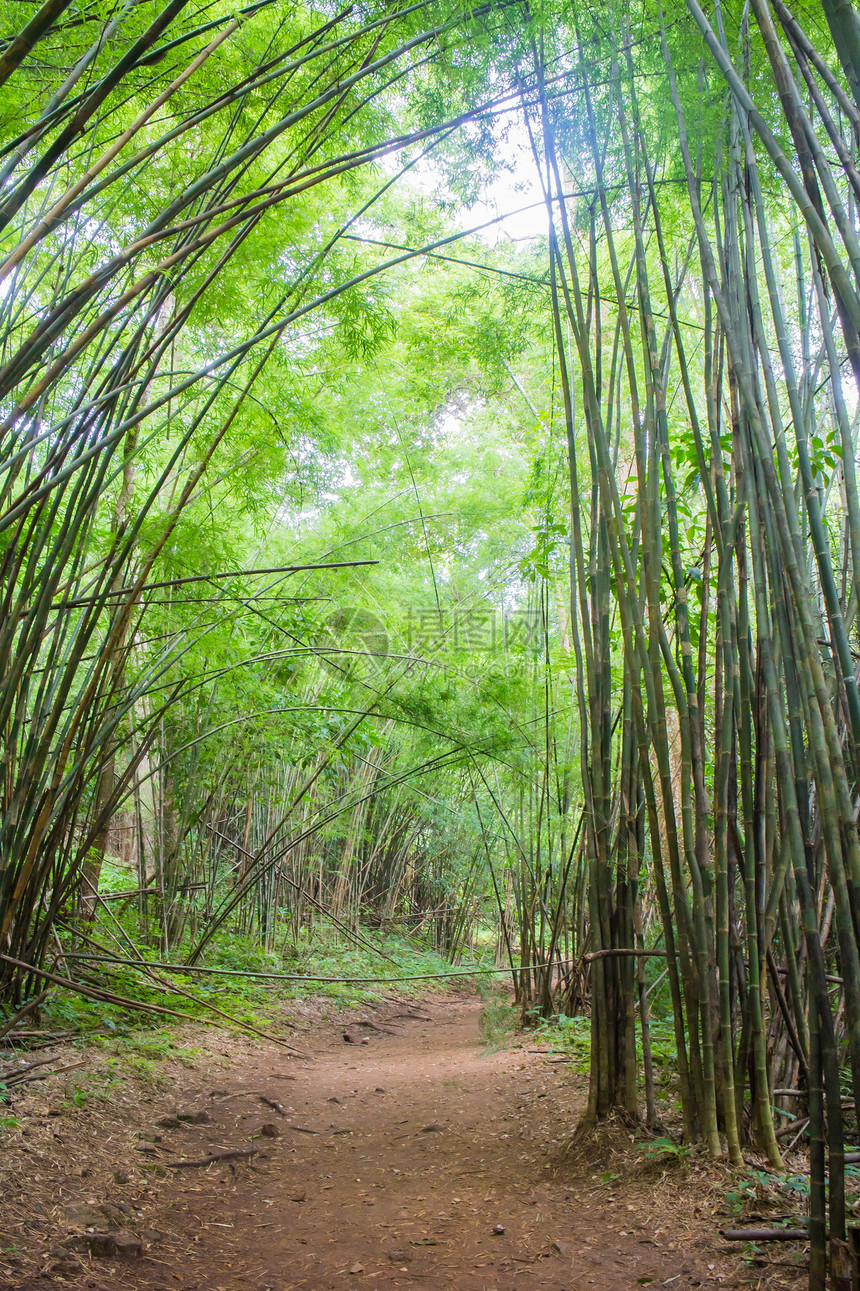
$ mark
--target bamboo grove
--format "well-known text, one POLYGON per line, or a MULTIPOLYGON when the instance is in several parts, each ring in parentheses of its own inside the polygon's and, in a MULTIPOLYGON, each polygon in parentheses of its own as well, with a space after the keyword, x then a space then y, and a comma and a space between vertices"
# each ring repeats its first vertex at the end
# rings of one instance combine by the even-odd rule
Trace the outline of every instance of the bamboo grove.
POLYGON ((523 1015, 588 1014, 592 1033, 588 1119, 662 1120, 649 1034, 656 1010, 671 1025, 681 1134, 740 1168, 751 1153, 777 1171, 796 1152, 809 1168, 810 1288, 853 1285, 845 1172, 860 1095, 860 691, 857 678, 860 536, 856 435, 860 416, 860 17, 845 1, 793 12, 780 0, 686 6, 493 2, 468 9, 441 0, 344 6, 130 4, 106 11, 49 0, 17 31, 18 5, 5 5, 0 210, 0 473, 2 806, 0 817, 0 990, 13 1013, 54 980, 106 992, 103 936, 120 906, 135 911, 137 946, 196 965, 230 928, 275 952, 322 922, 361 944, 368 928, 404 922, 454 960, 484 945, 508 971, 523 1015), (545 231, 518 241, 495 236, 510 211, 486 215, 516 138, 521 144, 545 231), (129 891, 99 890, 108 856, 124 864, 129 891))

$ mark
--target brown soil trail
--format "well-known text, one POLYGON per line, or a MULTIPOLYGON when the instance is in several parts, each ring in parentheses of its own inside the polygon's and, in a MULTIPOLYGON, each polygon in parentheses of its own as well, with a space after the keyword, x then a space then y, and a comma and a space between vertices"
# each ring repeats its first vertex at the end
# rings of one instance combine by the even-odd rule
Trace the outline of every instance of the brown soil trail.
MULTIPOLYGON (((83 1265, 46 1262, 42 1275, 81 1287, 190 1288, 194 1291, 321 1291, 347 1287, 482 1291, 540 1288, 563 1291, 669 1285, 674 1291, 714 1283, 724 1286, 777 1286, 723 1251, 710 1210, 695 1215, 692 1180, 650 1178, 634 1184, 595 1165, 579 1168, 562 1150, 582 1109, 582 1079, 525 1048, 487 1054, 479 1036, 480 1004, 473 998, 445 998, 426 1005, 428 1021, 406 1017, 403 1004, 353 1011, 352 1043, 345 1042, 342 1018, 315 1024, 301 1035, 312 1060, 292 1060, 273 1046, 239 1044, 217 1073, 193 1071, 179 1101, 175 1090, 160 1092, 148 1109, 135 1108, 150 1124, 130 1126, 117 1138, 117 1154, 134 1157, 134 1137, 183 1104, 191 1112, 205 1110, 209 1123, 156 1130, 162 1141, 148 1149, 147 1169, 124 1180, 120 1171, 102 1199, 126 1198, 129 1230, 143 1237, 144 1250, 137 1258, 83 1258, 83 1265), (166 1169, 170 1163, 253 1148, 257 1155, 186 1169, 166 1169)), ((81 1186, 97 1194, 96 1177, 81 1186)))

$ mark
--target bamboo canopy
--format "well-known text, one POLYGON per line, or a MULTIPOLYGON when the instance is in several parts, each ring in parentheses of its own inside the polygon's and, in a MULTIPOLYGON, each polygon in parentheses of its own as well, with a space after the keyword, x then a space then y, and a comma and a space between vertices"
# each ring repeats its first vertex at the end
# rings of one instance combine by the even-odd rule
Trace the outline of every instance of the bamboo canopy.
POLYGON ((860 1103, 860 774, 858 421, 860 417, 860 14, 847 2, 795 13, 780 0, 634 5, 431 1, 314 7, 148 0, 103 14, 48 0, 21 26, 6 5, 0 76, 7 100, 0 143, 0 724, 0 997, 13 1014, 50 984, 134 1006, 108 979, 111 962, 167 987, 237 929, 273 953, 323 921, 352 944, 375 947, 366 927, 405 921, 456 962, 488 926, 523 1016, 589 1016, 589 1121, 660 1121, 651 1028, 667 1023, 684 1140, 740 1168, 754 1151, 778 1172, 797 1142, 809 1153, 809 1288, 854 1286, 844 1176, 860 1103), (509 215, 471 211, 506 163, 506 130, 522 141, 545 231, 524 249, 491 240, 509 215), (134 883, 116 903, 100 887, 108 858, 125 848, 134 883), (774 1123, 784 1097, 802 1101, 795 1143, 774 1123), (336 508, 360 475, 366 497, 354 526, 336 508), (136 910, 139 945, 119 915, 136 910), (529 627, 514 639, 512 604, 529 627))

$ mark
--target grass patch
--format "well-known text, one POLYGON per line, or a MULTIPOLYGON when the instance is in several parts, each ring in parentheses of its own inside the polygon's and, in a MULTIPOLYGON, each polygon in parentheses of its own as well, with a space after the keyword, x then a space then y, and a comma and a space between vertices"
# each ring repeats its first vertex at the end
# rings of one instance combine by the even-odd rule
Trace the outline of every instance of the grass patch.
MULTIPOLYGON (((75 961, 83 981, 128 999, 169 1009, 234 1030, 216 1009, 251 1029, 283 1035, 293 1002, 311 997, 328 999, 340 1006, 358 1006, 389 994, 415 998, 450 988, 448 982, 432 977, 457 971, 432 949, 402 934, 362 930, 363 946, 352 943, 328 923, 319 920, 297 944, 285 945, 281 951, 266 951, 238 932, 224 932, 198 962, 198 966, 247 976, 154 970, 166 980, 195 998, 188 998, 154 982, 133 965, 75 961), (254 978, 254 973, 287 974, 292 980, 254 978)), ((102 1042, 149 1081, 155 1080, 155 1065, 167 1058, 191 1061, 193 1053, 174 1042, 175 1023, 170 1018, 97 1001, 57 987, 42 1010, 42 1025, 76 1031, 79 1040, 102 1042)), ((104 945, 109 930, 96 923, 87 932, 104 945)), ((171 957, 178 969, 191 947, 179 945, 171 957)), ((152 964, 163 961, 160 952, 153 947, 141 953, 152 964)), ((469 984, 469 977, 456 977, 452 984, 469 984)))
POLYGON ((480 1032, 485 1045, 484 1053, 492 1053, 506 1048, 518 1026, 518 1016, 516 1008, 499 988, 497 983, 493 982, 480 991, 483 1005, 480 1021, 480 1032))

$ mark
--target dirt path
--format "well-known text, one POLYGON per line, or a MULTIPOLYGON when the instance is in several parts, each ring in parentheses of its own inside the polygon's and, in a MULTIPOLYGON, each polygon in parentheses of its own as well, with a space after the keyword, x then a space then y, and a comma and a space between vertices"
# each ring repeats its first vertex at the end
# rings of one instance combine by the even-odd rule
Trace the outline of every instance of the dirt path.
MULTIPOLYGON (((148 1169, 113 1180, 108 1203, 121 1206, 145 1247, 137 1258, 47 1262, 43 1274, 83 1287, 191 1288, 195 1291, 320 1291, 351 1286, 503 1291, 518 1287, 570 1291, 668 1285, 675 1291, 716 1282, 728 1286, 766 1285, 721 1250, 715 1222, 683 1202, 685 1185, 670 1184, 670 1206, 658 1180, 634 1185, 599 1170, 573 1172, 560 1154, 581 1110, 581 1081, 540 1055, 521 1050, 485 1054, 479 1035, 480 1004, 470 998, 431 1003, 424 1021, 404 1016, 404 1006, 357 1012, 346 1043, 341 1022, 324 1023, 307 1033, 311 1061, 291 1060, 272 1046, 240 1046, 216 1078, 195 1072, 179 1101, 175 1089, 154 1098, 149 1126, 129 1125, 116 1154, 132 1156, 141 1150, 139 1135, 183 1103, 189 1114, 204 1111, 209 1123, 156 1129, 161 1142, 142 1145, 148 1169), (168 1169, 168 1162, 202 1159, 212 1152, 253 1148, 257 1155, 195 1168, 168 1169), (267 1106, 259 1094, 282 1106, 283 1114, 267 1106), (379 1029, 357 1025, 365 1017, 379 1029)), ((95 1177, 81 1185, 85 1201, 99 1202, 98 1191, 95 1177)))

